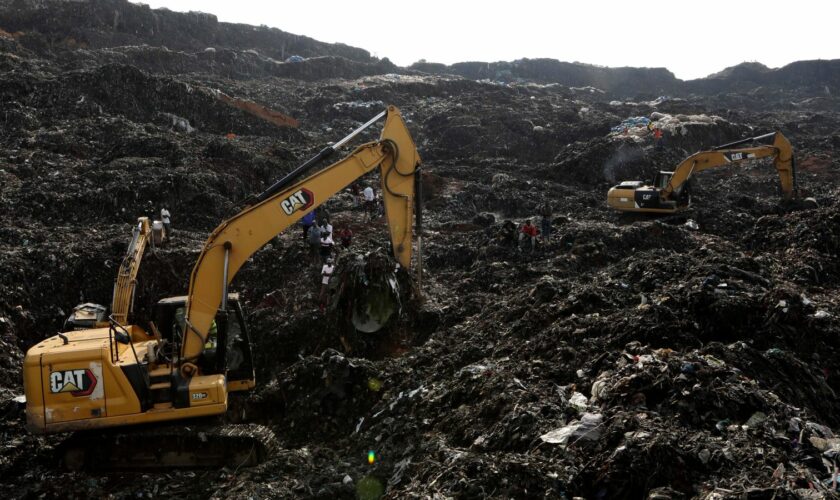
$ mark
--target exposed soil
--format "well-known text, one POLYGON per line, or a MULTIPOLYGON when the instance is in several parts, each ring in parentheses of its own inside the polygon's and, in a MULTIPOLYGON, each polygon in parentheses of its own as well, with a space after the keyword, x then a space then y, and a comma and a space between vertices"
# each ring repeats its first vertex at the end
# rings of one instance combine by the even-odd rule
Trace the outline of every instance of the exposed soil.
MULTIPOLYGON (((307 60, 286 63, 241 28, 111 1, 89 4, 109 15, 65 34, 66 26, 40 20, 64 17, 56 2, 0 1, 0 397, 0 495, 5 497, 430 498, 833 498, 840 426, 840 259, 840 110, 834 60, 822 71, 801 71, 801 80, 774 75, 771 88, 754 84, 765 72, 730 71, 707 83, 671 87, 671 98, 656 101, 646 91, 621 91, 622 73, 601 91, 576 87, 551 72, 466 75, 435 66, 399 69, 358 49, 306 40, 294 50, 307 60), (58 331, 73 306, 84 300, 107 304, 133 221, 166 206, 173 215, 174 239, 145 258, 139 276, 135 320, 144 322, 157 299, 184 293, 192 266, 208 233, 252 195, 389 105, 400 107, 423 158, 426 199, 422 295, 406 298, 401 318, 376 335, 354 333, 343 315, 318 311, 318 274, 297 229, 281 235, 254 256, 233 282, 246 304, 255 347, 259 386, 241 402, 246 421, 270 426, 282 443, 280 455, 253 469, 132 474, 63 472, 52 451, 67 436, 35 437, 24 431, 21 408, 12 398, 22 393, 21 364, 26 348, 58 331), (620 216, 606 206, 606 191, 618 180, 653 177, 695 151, 780 129, 794 144, 800 192, 816 202, 782 203, 773 166, 765 162, 701 173, 693 184, 693 208, 675 217, 620 216), (532 252, 521 252, 503 238, 503 223, 534 219, 545 201, 552 203, 555 235, 532 252), (653 114, 686 115, 684 126, 667 136, 664 151, 656 151, 649 136, 611 132, 624 118, 653 114), (296 117, 300 128, 279 128, 215 98, 214 89, 296 117), (134 15, 194 30, 175 41, 137 29, 134 15), (689 120, 690 115, 718 116, 708 123, 689 120)), ((328 203, 335 228, 352 227, 354 254, 387 248, 384 220, 366 223, 348 190, 328 203)))

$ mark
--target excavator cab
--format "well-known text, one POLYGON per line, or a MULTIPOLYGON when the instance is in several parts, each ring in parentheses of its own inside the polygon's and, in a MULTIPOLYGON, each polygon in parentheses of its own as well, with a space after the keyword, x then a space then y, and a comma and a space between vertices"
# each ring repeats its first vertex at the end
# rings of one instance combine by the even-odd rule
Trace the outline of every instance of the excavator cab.
MULTIPOLYGON (((254 385, 254 368, 249 335, 244 318, 244 313, 237 293, 229 293, 226 318, 219 312, 209 335, 198 363, 204 374, 225 374, 228 384, 228 391, 243 390, 254 385)), ((161 337, 169 347, 165 351, 175 353, 179 352, 186 331, 185 314, 187 296, 179 296, 160 300, 154 307, 153 315, 155 326, 161 337)))
POLYGON ((661 189, 665 189, 667 186, 670 180, 673 175, 673 171, 659 171, 655 177, 654 182, 654 187, 661 189))

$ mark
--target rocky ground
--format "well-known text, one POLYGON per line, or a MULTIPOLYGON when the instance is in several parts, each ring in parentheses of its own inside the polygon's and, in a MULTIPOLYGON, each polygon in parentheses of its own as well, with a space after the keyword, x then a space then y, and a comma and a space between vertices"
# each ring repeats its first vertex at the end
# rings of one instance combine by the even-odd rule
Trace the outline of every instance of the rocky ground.
MULTIPOLYGON (((113 2, 72 3, 104 15, 81 16, 91 24, 62 35, 60 21, 39 25, 39 19, 74 19, 54 2, 0 2, 0 379, 0 491, 4 497, 431 498, 822 498, 835 496, 840 424, 840 322, 840 186, 840 111, 837 81, 829 71, 754 87, 695 82, 660 100, 656 92, 623 93, 613 84, 574 87, 505 73, 476 81, 441 67, 398 68, 356 49, 298 40, 304 62, 288 63, 267 48, 284 33, 267 29, 265 42, 231 25, 113 2), (422 295, 406 300, 403 317, 375 336, 352 333, 335 313, 322 314, 317 308, 317 271, 300 265, 307 253, 295 230, 280 236, 253 257, 233 283, 246 302, 257 354, 258 388, 242 402, 247 420, 272 427, 283 450, 264 465, 249 469, 132 474, 70 473, 60 469, 52 450, 66 436, 33 437, 22 426, 20 367, 27 347, 57 332, 73 306, 82 301, 107 303, 132 222, 165 206, 173 213, 174 240, 146 257, 141 268, 136 306, 140 321, 158 298, 184 293, 189 272, 208 233, 246 199, 389 105, 400 106, 423 158, 426 201, 422 295), (801 193, 816 202, 781 203, 773 166, 764 162, 697 175, 693 208, 677 217, 620 216, 606 206, 606 191, 618 180, 649 177, 699 149, 780 129, 794 143, 801 193), (498 237, 505 220, 524 222, 547 200, 553 204, 555 236, 532 253, 518 251, 498 237), (218 100, 216 91, 258 103, 300 120, 300 128, 280 128, 218 100), (643 130, 610 131, 629 116, 675 116, 661 152, 643 130), (190 39, 166 39, 170 24, 190 39), (348 353, 340 334, 356 346, 348 353), (153 36, 137 27, 158 26, 153 36)), ((353 253, 386 246, 384 221, 366 223, 346 192, 329 203, 336 228, 350 226, 356 232, 353 253)))

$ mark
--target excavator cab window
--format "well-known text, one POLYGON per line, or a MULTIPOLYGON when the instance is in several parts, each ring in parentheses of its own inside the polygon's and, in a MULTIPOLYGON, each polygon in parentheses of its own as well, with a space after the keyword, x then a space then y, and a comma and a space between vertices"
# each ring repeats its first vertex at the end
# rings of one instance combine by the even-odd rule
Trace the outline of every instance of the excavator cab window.
POLYGON ((655 178, 655 182, 654 187, 661 189, 665 189, 668 185, 673 174, 673 172, 665 171, 659 171, 655 178))
MULTIPOLYGON (((235 296, 231 295, 228 302, 227 332, 220 328, 221 318, 217 317, 210 329, 210 334, 199 362, 204 374, 227 372, 228 381, 253 379, 253 366, 249 335, 244 320, 244 315, 241 305, 235 296), (224 352, 224 363, 220 366, 219 354, 224 352)), ((162 338, 175 344, 177 353, 186 331, 185 316, 185 297, 176 297, 159 301, 155 308, 154 316, 156 325, 162 338)))

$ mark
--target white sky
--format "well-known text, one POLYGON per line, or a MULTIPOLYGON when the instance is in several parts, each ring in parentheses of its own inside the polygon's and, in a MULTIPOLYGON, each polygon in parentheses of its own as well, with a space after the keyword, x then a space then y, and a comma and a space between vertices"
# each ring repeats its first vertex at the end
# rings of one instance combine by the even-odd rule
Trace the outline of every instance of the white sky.
POLYGON ((321 0, 144 0, 153 8, 166 7, 174 11, 201 11, 215 14, 220 21, 270 26, 325 42, 339 42, 367 50, 379 58, 386 57, 399 66, 407 66, 420 59, 448 64, 466 61, 501 61, 543 57, 608 66, 666 67, 681 79, 699 78, 745 61, 757 61, 775 68, 797 60, 840 58, 840 38, 837 34, 840 6, 838 0, 574 0, 459 1, 427 0, 402 1, 350 0, 337 1, 321 0))

